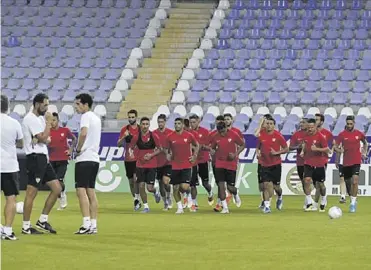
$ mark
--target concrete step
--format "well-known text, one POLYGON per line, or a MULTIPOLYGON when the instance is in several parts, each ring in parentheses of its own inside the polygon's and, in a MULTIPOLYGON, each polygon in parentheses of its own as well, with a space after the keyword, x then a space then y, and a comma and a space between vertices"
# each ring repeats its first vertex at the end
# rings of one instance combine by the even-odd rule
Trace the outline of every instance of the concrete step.
POLYGON ((181 66, 182 67, 186 61, 186 58, 179 59, 175 59, 170 57, 168 58, 162 59, 152 58, 148 58, 144 59, 143 64, 142 62, 142 67, 150 67, 169 68, 174 67, 176 68, 181 66))
POLYGON ((157 58, 161 59, 169 57, 169 59, 174 59, 185 58, 191 57, 192 53, 193 52, 180 52, 180 53, 173 49, 172 51, 163 52, 161 51, 152 52, 152 58, 157 58))
POLYGON ((199 47, 199 42, 185 43, 163 43, 160 41, 158 42, 156 42, 155 47, 158 48, 175 49, 194 49, 199 47))
POLYGON ((207 23, 188 23, 190 24, 178 23, 174 22, 170 24, 166 24, 164 28, 167 29, 182 29, 184 32, 184 28, 191 29, 202 29, 202 31, 205 27, 206 29, 207 23))
POLYGON ((190 24, 203 24, 207 25, 209 23, 210 19, 210 18, 199 19, 177 18, 169 18, 166 23, 166 25, 169 25, 174 23, 181 24, 189 25, 190 24))
POLYGON ((198 36, 190 37, 186 36, 180 37, 182 36, 174 37, 164 37, 162 36, 157 39, 155 44, 159 43, 157 42, 168 43, 177 43, 182 42, 187 43, 194 42, 198 42, 200 41, 200 37, 198 36))
POLYGON ((170 15, 171 17, 171 14, 210 14, 210 16, 213 12, 213 9, 205 8, 199 9, 201 8, 180 8, 176 7, 176 8, 171 9, 170 15))
POLYGON ((194 19, 196 20, 201 19, 205 19, 210 20, 212 15, 213 14, 195 14, 177 13, 171 13, 171 10, 170 12, 170 18, 173 19, 194 19))
POLYGON ((212 9, 217 7, 217 5, 213 3, 176 3, 175 6, 176 7, 170 10, 177 9, 212 9))
POLYGON ((183 29, 175 28, 165 28, 161 30, 161 35, 167 33, 180 33, 186 35, 198 34, 198 37, 201 37, 203 35, 204 31, 204 29, 198 29, 188 28, 186 29, 182 28, 183 29))
MULTIPOLYGON (((203 33, 199 33, 197 32, 193 33, 177 32, 166 31, 162 31, 160 37, 158 38, 195 38, 200 39, 203 35, 203 33)), ((172 29, 170 30, 174 30, 176 29, 172 29)))
POLYGON ((174 80, 174 81, 178 79, 179 75, 180 74, 138 74, 137 79, 143 79, 155 81, 159 81, 162 82, 168 80, 174 80))
POLYGON ((138 70, 138 75, 147 73, 148 74, 161 74, 165 75, 170 74, 177 74, 181 73, 182 69, 181 67, 176 68, 174 67, 167 68, 161 67, 163 68, 157 67, 143 67, 139 69, 138 70))

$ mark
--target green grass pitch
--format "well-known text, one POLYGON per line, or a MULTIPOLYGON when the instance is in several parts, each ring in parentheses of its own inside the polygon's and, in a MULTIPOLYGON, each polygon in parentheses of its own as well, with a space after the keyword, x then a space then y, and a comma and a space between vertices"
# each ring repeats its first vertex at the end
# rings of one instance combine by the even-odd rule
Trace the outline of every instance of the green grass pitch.
MULTIPOLYGON (((129 269, 189 270, 198 269, 204 270, 213 269, 270 269, 279 270, 298 269, 302 270, 349 269, 371 269, 370 253, 371 243, 371 198, 359 197, 359 205, 357 214, 348 214, 348 205, 341 205, 343 217, 337 220, 330 220, 326 213, 304 213, 302 209, 303 196, 284 197, 284 210, 280 212, 274 209, 270 215, 263 215, 257 208, 259 196, 242 196, 243 204, 239 210, 232 205, 230 215, 223 215, 213 212, 211 207, 207 205, 206 197, 199 197, 200 209, 196 214, 186 211, 184 215, 178 216, 174 214, 175 209, 167 213, 161 210, 162 203, 156 205, 152 196, 148 197, 151 209, 149 214, 134 213, 132 209, 132 200, 129 194, 115 193, 99 193, 100 212, 98 219, 98 235, 73 235, 82 222, 75 193, 68 193, 69 206, 63 211, 52 210, 49 220, 57 231, 58 235, 44 235, 36 236, 20 234, 22 215, 16 215, 14 228, 19 241, 1 241, 2 269, 52 270, 57 269, 69 270, 76 269, 129 269)), ((32 225, 38 219, 47 192, 40 192, 35 203, 32 218, 32 225)), ((329 197, 329 206, 338 205, 338 197, 329 197)), ((23 201, 24 192, 18 198, 23 201)))

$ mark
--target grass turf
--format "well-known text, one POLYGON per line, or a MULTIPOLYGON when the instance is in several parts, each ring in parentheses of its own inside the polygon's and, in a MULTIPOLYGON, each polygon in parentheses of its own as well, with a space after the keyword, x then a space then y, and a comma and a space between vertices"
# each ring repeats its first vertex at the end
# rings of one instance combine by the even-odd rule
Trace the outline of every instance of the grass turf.
MULTIPOLYGON (((369 255, 371 228, 370 206, 371 198, 359 197, 359 205, 357 214, 348 214, 348 205, 342 205, 343 217, 337 220, 330 220, 326 213, 305 213, 301 210, 303 196, 284 197, 284 210, 280 212, 274 209, 270 215, 263 215, 257 208, 259 196, 242 196, 243 204, 240 210, 231 205, 231 215, 223 215, 213 212, 206 202, 206 197, 199 198, 200 208, 198 213, 187 212, 182 216, 174 215, 175 209, 165 213, 161 209, 162 204, 156 205, 151 196, 149 199, 151 210, 150 214, 132 213, 132 198, 128 194, 110 193, 99 193, 100 212, 98 219, 98 235, 73 235, 82 222, 75 193, 68 195, 69 205, 65 211, 53 211, 50 216, 50 222, 59 233, 55 235, 24 235, 20 234, 22 215, 16 215, 14 228, 19 241, 2 241, 2 269, 61 269, 65 270, 78 269, 178 269, 273 269, 277 270, 298 269, 308 270, 313 269, 347 269, 356 267, 356 269, 370 269, 371 265, 369 255)), ((33 225, 38 218, 47 192, 40 192, 36 200, 32 217, 33 225)), ((336 197, 329 197, 329 206, 338 205, 336 197)), ((19 196, 19 201, 23 199, 24 193, 19 196)))

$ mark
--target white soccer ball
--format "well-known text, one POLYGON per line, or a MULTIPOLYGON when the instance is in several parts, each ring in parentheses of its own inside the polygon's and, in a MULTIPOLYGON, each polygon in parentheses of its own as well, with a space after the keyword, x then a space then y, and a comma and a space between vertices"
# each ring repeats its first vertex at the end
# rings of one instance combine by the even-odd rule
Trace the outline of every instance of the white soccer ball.
POLYGON ((23 214, 24 204, 24 202, 17 202, 16 205, 16 212, 19 214, 23 214))
POLYGON ((342 215, 342 211, 339 207, 335 206, 331 207, 328 211, 328 214, 331 219, 337 219, 341 217, 342 215))

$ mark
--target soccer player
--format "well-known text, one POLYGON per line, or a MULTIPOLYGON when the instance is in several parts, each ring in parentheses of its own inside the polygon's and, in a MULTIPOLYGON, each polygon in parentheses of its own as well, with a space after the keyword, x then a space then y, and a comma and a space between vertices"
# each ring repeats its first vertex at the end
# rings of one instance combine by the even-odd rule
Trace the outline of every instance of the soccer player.
POLYGON ((240 207, 242 202, 238 194, 238 190, 235 186, 236 174, 239 154, 245 149, 245 144, 243 140, 240 135, 231 130, 228 130, 226 125, 223 121, 217 124, 217 129, 218 133, 213 136, 211 144, 211 148, 215 150, 215 175, 216 181, 218 185, 218 197, 220 198, 221 202, 223 208, 221 212, 223 214, 228 214, 229 212, 228 205, 226 199, 226 189, 225 187, 227 183, 227 188, 230 193, 233 194, 237 207, 240 207))
MULTIPOLYGON (((360 165, 362 162, 362 156, 366 158, 368 145, 364 133, 354 128, 355 121, 353 116, 347 116, 346 121, 346 129, 339 134, 336 140, 336 146, 342 145, 343 151, 343 171, 345 182, 350 188, 350 195, 351 201, 349 209, 351 213, 356 212, 357 201, 358 185, 360 169, 360 165), (360 144, 362 141, 363 147, 362 151, 360 151, 360 144)), ((338 146, 335 150, 339 151, 338 146)))
POLYGON ((192 169, 191 190, 192 202, 191 211, 193 212, 197 211, 198 207, 197 198, 197 187, 199 184, 198 177, 200 177, 203 185, 208 194, 208 201, 209 205, 212 205, 214 200, 211 186, 209 183, 209 170, 208 166, 209 156, 209 145, 210 143, 209 132, 206 128, 200 127, 200 118, 195 114, 189 117, 190 122, 191 132, 195 137, 199 144, 200 148, 197 160, 192 169))
MULTIPOLYGON (((261 175, 261 162, 259 158, 258 159, 257 174, 258 180, 259 190, 261 194, 261 202, 259 206, 260 209, 264 209, 264 202, 263 193, 264 183, 262 182, 261 175)), ((254 133, 255 137, 257 137, 257 139, 260 135, 260 133, 265 132, 266 123, 266 119, 273 119, 271 115, 270 114, 266 114, 260 119, 259 124, 254 133)), ((257 151, 259 151, 258 148, 257 151)))
POLYGON ((177 209, 176 214, 184 214, 183 206, 181 200, 181 193, 188 191, 190 187, 191 175, 192 166, 197 159, 198 154, 199 150, 199 145, 197 141, 193 135, 189 132, 184 129, 184 120, 181 118, 176 118, 174 126, 176 130, 168 136, 167 144, 171 152, 171 160, 172 168, 171 183, 173 186, 173 192, 175 201, 177 204, 177 209))
POLYGON ((325 173, 329 150, 327 141, 323 135, 319 132, 317 128, 315 119, 308 119, 308 129, 307 136, 304 137, 304 144, 302 150, 300 154, 304 159, 304 192, 306 196, 307 200, 307 205, 305 211, 315 211, 318 209, 313 206, 313 201, 311 195, 311 182, 320 191, 321 199, 320 212, 324 212, 327 201, 326 194, 326 188, 324 183, 325 179, 325 173))
POLYGON ((91 110, 93 102, 92 98, 89 94, 83 93, 76 96, 75 101, 75 106, 78 113, 82 114, 81 118, 79 135, 76 149, 75 182, 76 191, 79 202, 81 212, 83 219, 83 224, 75 234, 97 234, 97 226, 98 202, 95 191, 95 185, 100 163, 100 158, 98 153, 101 139, 101 119, 93 112, 91 110))
POLYGON ((52 115, 47 111, 49 102, 48 96, 43 93, 38 93, 33 100, 33 110, 26 115, 23 120, 24 148, 26 153, 28 182, 25 196, 24 205, 22 234, 43 234, 31 226, 30 219, 34 200, 36 197, 40 183, 45 184, 49 187, 51 191, 45 202, 41 215, 35 226, 46 232, 57 234, 48 221, 48 216, 59 196, 61 192, 62 188, 56 174, 49 161, 47 145, 50 141, 50 132, 52 119, 52 115))
POLYGON ((156 156, 162 151, 160 141, 158 136, 150 131, 149 132, 150 121, 148 117, 143 117, 140 121, 140 129, 139 133, 132 138, 130 143, 135 146, 137 155, 136 172, 137 181, 139 185, 139 190, 142 201, 144 206, 143 213, 149 213, 149 207, 147 199, 147 194, 145 190, 146 186, 148 191, 154 194, 156 203, 159 203, 161 199, 160 194, 155 188, 154 186, 156 178, 157 158, 156 156))
MULTIPOLYGON (((306 118, 302 118, 300 122, 300 129, 293 134, 290 140, 290 146, 289 148, 292 152, 292 150, 296 150, 297 152, 296 159, 297 171, 300 179, 302 183, 303 190, 304 192, 304 160, 300 155, 300 154, 302 150, 304 137, 307 135, 307 131, 308 119, 306 118)), ((304 208, 306 208, 307 202, 306 203, 306 198, 305 196, 304 208)))
MULTIPOLYGON (((160 190, 161 195, 164 203, 164 210, 166 211, 172 208, 171 188, 170 183, 171 172, 172 170, 171 165, 169 159, 168 147, 163 147, 161 152, 157 156, 157 168, 156 177, 159 182, 160 190)), ((158 127, 159 128, 152 132, 157 135, 162 146, 166 145, 167 141, 167 137, 173 132, 171 129, 166 128, 166 115, 160 114, 157 119, 158 127)))
POLYGON ((117 143, 118 147, 121 147, 125 145, 125 165, 126 175, 128 179, 131 192, 133 197, 134 203, 134 210, 137 211, 141 208, 138 182, 137 184, 135 173, 136 171, 136 158, 134 149, 132 144, 127 142, 130 142, 132 137, 138 134, 140 129, 137 123, 137 118, 138 112, 135 110, 131 110, 127 112, 129 124, 123 127, 120 132, 119 139, 117 143))
POLYGON ((273 190, 277 193, 276 209, 281 210, 283 206, 282 189, 280 186, 281 179, 282 165, 281 154, 284 154, 288 152, 288 147, 286 141, 279 131, 275 131, 275 120, 272 118, 267 118, 266 120, 265 131, 260 133, 258 140, 257 150, 258 156, 261 161, 261 180, 263 183, 263 190, 264 206, 263 213, 271 213, 270 200, 273 195, 273 190))
POLYGON ((16 148, 23 148, 23 135, 21 126, 18 122, 7 115, 9 106, 8 98, 4 95, 1 95, 1 164, 0 168, 1 176, 1 189, 5 196, 4 214, 5 218, 5 224, 1 229, 1 238, 5 240, 17 240, 12 228, 12 226, 16 212, 16 196, 19 195, 17 179, 18 178, 19 166, 17 156, 16 148))
POLYGON ((67 170, 68 162, 75 147, 77 140, 70 130, 66 127, 59 127, 59 117, 57 113, 52 113, 53 116, 51 124, 50 137, 50 142, 48 146, 50 161, 53 168, 56 173, 62 187, 62 191, 60 197, 60 205, 58 210, 63 210, 67 205, 67 196, 65 190, 64 178, 67 170), (72 140, 70 147, 68 144, 68 140, 72 140))
MULTIPOLYGON (((335 145, 333 134, 328 130, 324 128, 323 129, 324 120, 325 122, 325 117, 323 114, 317 113, 316 115, 315 113, 316 126, 317 124, 317 129, 325 138, 327 142, 330 149, 330 151, 327 156, 322 157, 326 160, 325 170, 327 167, 327 166, 329 155, 331 155, 333 151, 333 149, 335 145)), ((315 187, 316 189, 314 203, 314 207, 317 208, 318 208, 318 204, 320 197, 320 190, 319 190, 315 187)))

